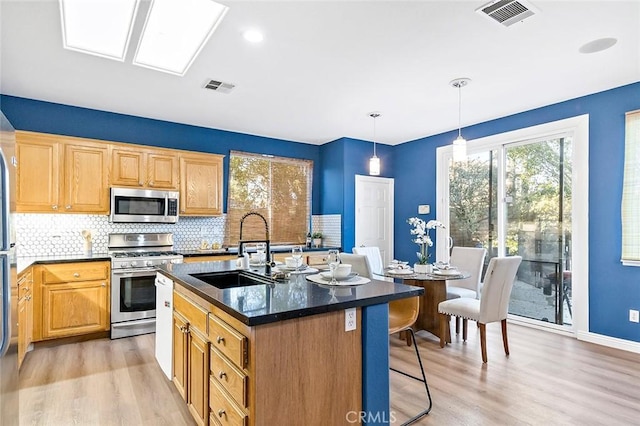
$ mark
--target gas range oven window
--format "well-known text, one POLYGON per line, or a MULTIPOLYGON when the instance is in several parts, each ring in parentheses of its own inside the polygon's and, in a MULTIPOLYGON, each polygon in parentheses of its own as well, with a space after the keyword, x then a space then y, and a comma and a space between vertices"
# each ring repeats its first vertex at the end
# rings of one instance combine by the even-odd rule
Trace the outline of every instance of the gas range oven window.
POLYGON ((120 297, 119 303, 120 307, 120 312, 137 312, 153 310, 156 308, 155 285, 155 274, 143 276, 125 277, 119 277, 120 297))

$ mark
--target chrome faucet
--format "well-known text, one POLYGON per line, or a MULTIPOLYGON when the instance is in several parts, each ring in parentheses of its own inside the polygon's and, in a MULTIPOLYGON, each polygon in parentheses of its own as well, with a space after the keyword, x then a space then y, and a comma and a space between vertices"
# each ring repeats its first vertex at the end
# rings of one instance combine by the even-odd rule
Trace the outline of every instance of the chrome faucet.
POLYGON ((269 231, 269 227, 266 218, 262 214, 255 212, 246 213, 241 219, 240 228, 238 250, 238 256, 243 256, 243 246, 247 243, 258 243, 262 242, 266 243, 266 250, 265 271, 270 273, 271 261, 270 240, 269 231), (265 240, 243 240, 243 225, 244 221, 247 217, 253 215, 260 217, 263 221, 265 225, 265 240))

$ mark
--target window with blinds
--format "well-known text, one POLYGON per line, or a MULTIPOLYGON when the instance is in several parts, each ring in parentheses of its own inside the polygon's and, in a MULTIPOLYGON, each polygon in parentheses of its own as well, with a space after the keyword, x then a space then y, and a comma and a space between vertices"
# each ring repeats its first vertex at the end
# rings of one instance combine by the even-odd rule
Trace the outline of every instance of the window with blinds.
MULTIPOLYGON (((230 152, 228 196, 225 241, 227 245, 236 246, 240 238, 240 224, 243 217, 250 212, 256 212, 265 217, 269 226, 271 244, 303 244, 310 226, 313 165, 313 161, 272 156, 235 151, 230 152)), ((265 224, 258 215, 250 215, 245 218, 242 231, 244 240, 265 239, 265 224)))
POLYGON ((629 266, 640 266, 640 110, 626 113, 625 138, 625 156, 623 189, 621 215, 622 221, 622 264, 629 266))

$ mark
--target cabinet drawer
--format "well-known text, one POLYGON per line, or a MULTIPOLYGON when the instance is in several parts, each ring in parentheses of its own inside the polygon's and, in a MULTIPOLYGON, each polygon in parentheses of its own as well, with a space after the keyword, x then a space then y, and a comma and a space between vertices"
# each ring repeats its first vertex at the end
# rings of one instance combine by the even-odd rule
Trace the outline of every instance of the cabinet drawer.
POLYGON ((210 372, 212 377, 232 396, 237 403, 244 407, 247 407, 247 376, 236 367, 221 354, 217 350, 212 348, 210 358, 211 362, 210 367, 210 372))
POLYGON ((226 395, 217 382, 217 381, 212 378, 210 380, 210 393, 209 402, 211 411, 210 416, 217 423, 223 426, 247 426, 247 415, 232 402, 226 395))
POLYGON ((240 368, 245 368, 248 363, 248 341, 246 337, 227 324, 216 316, 209 315, 209 337, 212 345, 240 368))
POLYGON ((174 291, 174 309, 187 319, 191 327, 194 327, 199 330, 202 334, 207 334, 207 320, 208 312, 179 293, 174 291))
POLYGON ((45 284, 56 283, 65 283, 77 281, 88 281, 107 280, 109 277, 109 262, 87 262, 85 263, 65 263, 43 266, 43 281, 45 284))

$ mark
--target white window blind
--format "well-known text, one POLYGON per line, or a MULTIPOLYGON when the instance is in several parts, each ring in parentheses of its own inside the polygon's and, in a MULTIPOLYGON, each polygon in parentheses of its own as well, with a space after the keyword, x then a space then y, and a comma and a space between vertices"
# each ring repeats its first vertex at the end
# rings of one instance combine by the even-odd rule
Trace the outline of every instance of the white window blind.
POLYGON ((625 136, 625 156, 623 190, 621 214, 622 222, 622 264, 629 266, 640 266, 640 110, 626 113, 625 136))

